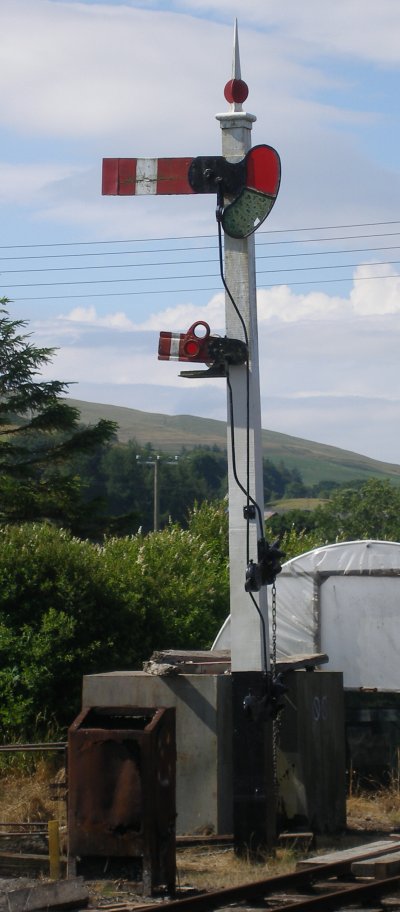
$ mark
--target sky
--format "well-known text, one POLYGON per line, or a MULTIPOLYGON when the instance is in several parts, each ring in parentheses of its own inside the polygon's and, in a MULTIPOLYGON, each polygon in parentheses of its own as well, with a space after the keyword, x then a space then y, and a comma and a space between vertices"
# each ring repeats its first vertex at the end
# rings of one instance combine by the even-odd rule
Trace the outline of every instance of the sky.
POLYGON ((281 191, 269 217, 256 234, 262 427, 357 452, 387 462, 400 463, 400 108, 399 0, 245 0, 79 0, 2 0, 0 12, 0 294, 10 299, 9 313, 27 322, 35 343, 58 349, 43 376, 65 381, 73 398, 156 412, 226 418, 225 379, 186 380, 179 377, 180 364, 157 361, 159 331, 185 332, 195 320, 206 320, 215 334, 225 333, 224 298, 219 272, 215 204, 213 196, 102 197, 101 166, 103 157, 186 157, 221 154, 221 131, 215 115, 227 110, 223 87, 231 77, 234 18, 238 18, 242 78, 250 89, 244 109, 256 115, 251 143, 266 143, 278 150, 282 164, 281 191))

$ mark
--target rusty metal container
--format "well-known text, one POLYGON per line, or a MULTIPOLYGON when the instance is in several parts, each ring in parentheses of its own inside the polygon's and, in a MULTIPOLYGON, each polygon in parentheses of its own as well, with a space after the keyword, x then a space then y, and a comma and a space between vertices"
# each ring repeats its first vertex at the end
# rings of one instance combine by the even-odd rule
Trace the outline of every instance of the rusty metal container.
POLYGON ((68 734, 68 820, 69 854, 76 862, 76 872, 93 876, 124 876, 129 880, 142 880, 144 893, 149 895, 158 889, 175 890, 175 785, 176 773, 175 708, 92 707, 83 710, 71 725, 68 734))

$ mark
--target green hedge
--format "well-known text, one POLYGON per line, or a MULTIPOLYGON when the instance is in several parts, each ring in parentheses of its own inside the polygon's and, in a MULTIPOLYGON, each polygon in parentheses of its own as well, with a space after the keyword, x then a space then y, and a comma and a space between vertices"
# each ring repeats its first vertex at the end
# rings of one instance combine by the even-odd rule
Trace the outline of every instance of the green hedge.
POLYGON ((84 673, 139 668, 155 648, 205 648, 209 646, 229 610, 226 516, 223 506, 204 504, 192 513, 187 531, 173 525, 161 532, 106 541, 102 547, 78 539, 48 524, 27 524, 0 528, 0 737, 3 742, 53 736, 65 728, 79 711, 82 677, 84 673))

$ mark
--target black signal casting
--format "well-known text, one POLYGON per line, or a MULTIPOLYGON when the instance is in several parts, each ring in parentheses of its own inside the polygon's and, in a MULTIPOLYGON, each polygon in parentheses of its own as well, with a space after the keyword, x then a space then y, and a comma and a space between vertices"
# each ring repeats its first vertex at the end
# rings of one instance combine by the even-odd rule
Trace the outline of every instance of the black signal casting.
POLYGON ((257 563, 252 560, 249 561, 246 571, 245 590, 248 592, 258 592, 264 585, 272 585, 275 581, 276 577, 282 569, 281 560, 285 555, 278 547, 279 540, 270 545, 265 538, 259 538, 257 545, 257 555, 258 559, 257 563))

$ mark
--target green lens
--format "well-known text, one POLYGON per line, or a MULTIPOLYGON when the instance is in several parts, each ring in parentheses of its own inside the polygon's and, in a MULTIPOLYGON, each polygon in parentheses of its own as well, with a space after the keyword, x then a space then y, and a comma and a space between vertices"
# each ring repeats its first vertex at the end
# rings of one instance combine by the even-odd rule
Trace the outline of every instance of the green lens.
POLYGON ((222 220, 222 225, 225 233, 234 238, 245 238, 253 233, 265 219, 269 213, 276 199, 252 189, 245 188, 240 193, 238 197, 224 209, 222 220))

